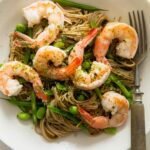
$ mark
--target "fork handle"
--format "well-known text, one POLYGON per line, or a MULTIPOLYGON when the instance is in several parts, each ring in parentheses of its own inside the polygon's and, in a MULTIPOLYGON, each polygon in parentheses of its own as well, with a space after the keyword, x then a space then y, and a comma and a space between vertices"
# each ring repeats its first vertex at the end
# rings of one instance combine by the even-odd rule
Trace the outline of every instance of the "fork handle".
POLYGON ((131 150, 146 150, 146 142, 145 127, 145 121, 144 106, 142 103, 138 102, 134 102, 131 106, 131 150))

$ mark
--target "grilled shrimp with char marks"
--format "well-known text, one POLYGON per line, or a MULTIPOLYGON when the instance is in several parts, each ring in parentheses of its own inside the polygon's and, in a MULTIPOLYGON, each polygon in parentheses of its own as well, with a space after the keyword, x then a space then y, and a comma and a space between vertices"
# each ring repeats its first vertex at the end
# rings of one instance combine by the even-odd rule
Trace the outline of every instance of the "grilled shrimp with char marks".
POLYGON ((0 69, 0 91, 5 95, 10 96, 14 96, 19 94, 22 88, 22 85, 20 85, 19 81, 15 79, 13 79, 14 76, 18 76, 23 78, 28 81, 32 83, 34 90, 38 98, 42 99, 43 101, 47 101, 47 97, 44 92, 43 90, 43 86, 40 78, 37 72, 29 66, 17 61, 11 61, 4 64, 3 65, 0 69))

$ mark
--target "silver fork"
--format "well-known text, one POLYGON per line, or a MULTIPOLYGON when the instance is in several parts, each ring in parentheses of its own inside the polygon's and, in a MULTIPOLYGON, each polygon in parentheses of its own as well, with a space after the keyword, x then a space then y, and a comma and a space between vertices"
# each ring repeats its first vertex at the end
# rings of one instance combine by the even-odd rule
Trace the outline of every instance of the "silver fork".
POLYGON ((146 150, 145 125, 145 121, 144 106, 142 102, 142 98, 143 92, 141 92, 140 87, 140 76, 139 69, 140 65, 144 60, 146 56, 147 52, 147 37, 145 21, 144 15, 143 11, 132 11, 134 12, 129 12, 129 19, 131 26, 133 26, 136 30, 138 34, 139 39, 139 43, 137 53, 135 57, 136 66, 135 69, 135 88, 133 96, 133 102, 131 105, 131 150, 146 150))

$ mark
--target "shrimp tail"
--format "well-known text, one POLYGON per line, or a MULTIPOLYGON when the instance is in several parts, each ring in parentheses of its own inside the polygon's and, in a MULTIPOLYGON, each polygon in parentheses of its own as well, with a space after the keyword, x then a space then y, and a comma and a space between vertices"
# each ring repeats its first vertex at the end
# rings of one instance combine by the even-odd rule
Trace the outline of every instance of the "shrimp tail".
POLYGON ((47 102, 48 98, 46 94, 43 92, 39 92, 41 91, 37 92, 36 93, 36 94, 38 98, 42 99, 43 102, 47 102))
POLYGON ((109 119, 107 117, 103 116, 94 117, 87 112, 82 108, 80 107, 82 106, 77 105, 78 110, 81 115, 88 124, 92 127, 98 129, 103 129, 108 127, 109 125, 109 119))
POLYGON ((81 47, 85 48, 95 37, 98 32, 98 28, 95 28, 91 30, 90 31, 87 35, 82 41, 82 43, 81 47))
POLYGON ((33 42, 33 40, 28 36, 20 32, 15 31, 14 34, 15 39, 16 37, 26 41, 33 42))
POLYGON ((66 75, 70 77, 70 75, 75 73, 77 67, 81 65, 82 61, 82 58, 76 57, 73 61, 73 62, 68 65, 65 69, 68 70, 65 72, 69 75, 66 75))
POLYGON ((77 107, 79 112, 84 119, 87 123, 91 124, 91 121, 93 117, 87 112, 78 104, 77 103, 77 107))
POLYGON ((15 40, 15 45, 18 47, 26 47, 35 48, 36 46, 35 41, 33 39, 26 35, 22 33, 18 32, 14 32, 13 37, 15 38, 13 39, 17 39, 15 40), (20 39, 22 40, 16 40, 19 39, 20 39))

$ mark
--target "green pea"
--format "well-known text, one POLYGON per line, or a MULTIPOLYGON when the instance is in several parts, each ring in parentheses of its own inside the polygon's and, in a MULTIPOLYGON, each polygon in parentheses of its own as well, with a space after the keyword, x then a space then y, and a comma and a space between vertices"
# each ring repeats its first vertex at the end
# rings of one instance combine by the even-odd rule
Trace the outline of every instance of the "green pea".
POLYGON ((20 24, 22 23, 16 25, 16 31, 23 33, 25 33, 27 29, 27 26, 24 24, 20 24))
POLYGON ((117 130, 117 128, 113 127, 111 128, 105 128, 104 131, 105 133, 110 134, 116 134, 117 130))
POLYGON ((64 43, 61 41, 57 41, 59 42, 54 43, 54 46, 60 48, 64 48, 64 43))
POLYGON ((36 115, 38 119, 43 119, 43 117, 44 117, 46 112, 46 108, 44 107, 40 107, 37 111, 36 115))
POLYGON ((68 87, 65 85, 58 82, 56 84, 56 88, 61 91, 68 91, 68 87))
POLYGON ((83 95, 79 95, 78 97, 77 95, 77 100, 81 101, 85 100, 85 96, 83 95))
POLYGON ((69 108, 69 112, 74 115, 76 115, 78 112, 77 106, 70 106, 69 108))
POLYGON ((82 67, 85 69, 90 69, 91 65, 91 62, 89 61, 85 61, 84 63, 83 61, 82 67))
POLYGON ((32 117, 31 116, 29 113, 21 112, 17 114, 17 117, 21 120, 25 120, 23 121, 28 120, 32 117))

